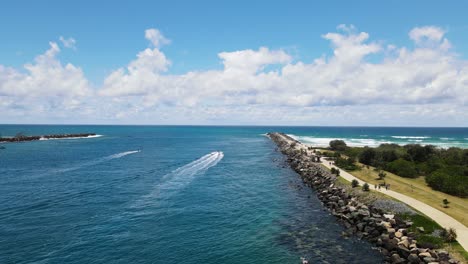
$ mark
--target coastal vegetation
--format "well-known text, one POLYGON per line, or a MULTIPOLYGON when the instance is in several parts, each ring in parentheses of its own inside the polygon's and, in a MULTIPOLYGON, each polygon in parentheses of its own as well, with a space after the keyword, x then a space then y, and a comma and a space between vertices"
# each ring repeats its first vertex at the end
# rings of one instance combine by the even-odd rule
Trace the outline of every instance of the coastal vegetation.
MULTIPOLYGON (((327 168, 328 163, 317 163, 301 150, 305 148, 298 143, 293 147, 289 146, 293 140, 286 135, 278 133, 269 133, 270 138, 278 145, 280 151, 287 156, 287 160, 292 169, 296 171, 302 178, 303 182, 316 190, 317 195, 325 207, 342 222, 345 228, 342 235, 346 237, 353 234, 360 238, 364 238, 377 245, 388 263, 427 263, 436 261, 442 263, 460 263, 452 259, 452 254, 460 259, 466 258, 466 252, 458 242, 454 241, 457 233, 452 230, 446 230, 430 219, 416 210, 382 193, 366 188, 357 188, 338 175, 336 168, 327 168)), ((373 172, 374 180, 378 180, 377 176, 379 171, 372 167, 356 162, 359 169, 356 172, 366 169, 373 172)), ((382 178, 389 178, 396 177, 407 180, 416 180, 401 177, 388 173, 382 178)), ((335 156, 336 150, 326 153, 335 156)))
POLYGON ((424 177, 426 183, 435 190, 460 197, 468 197, 468 150, 454 147, 443 149, 430 145, 423 146, 418 144, 410 144, 403 146, 395 144, 382 144, 376 148, 366 147, 349 147, 341 140, 334 140, 330 142, 330 150, 333 150, 333 155, 336 165, 348 171, 353 171, 361 169, 358 164, 375 167, 379 172, 379 179, 383 179, 386 175, 384 171, 390 172, 401 177, 408 178, 413 178, 424 177))

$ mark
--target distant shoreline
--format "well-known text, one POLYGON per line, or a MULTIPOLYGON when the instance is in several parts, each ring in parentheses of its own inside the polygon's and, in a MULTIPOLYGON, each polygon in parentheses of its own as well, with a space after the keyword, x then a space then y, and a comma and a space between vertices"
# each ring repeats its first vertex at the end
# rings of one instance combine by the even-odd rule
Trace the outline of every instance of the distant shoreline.
POLYGON ((60 139, 67 139, 80 138, 97 137, 98 135, 94 133, 80 133, 78 134, 56 134, 50 135, 32 136, 28 136, 20 135, 13 137, 2 137, 0 138, 0 142, 12 142, 10 143, 19 142, 34 141, 39 140, 60 139))

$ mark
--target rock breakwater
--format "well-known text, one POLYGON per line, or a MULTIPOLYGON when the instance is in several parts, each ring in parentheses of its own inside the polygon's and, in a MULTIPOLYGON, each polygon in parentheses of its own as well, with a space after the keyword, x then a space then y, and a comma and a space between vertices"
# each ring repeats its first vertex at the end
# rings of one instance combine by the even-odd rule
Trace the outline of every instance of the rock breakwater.
POLYGON ((83 138, 95 136, 97 135, 94 133, 81 133, 79 134, 58 134, 50 135, 34 136, 30 136, 18 135, 14 137, 0 137, 0 142, 20 142, 29 141, 42 140, 53 139, 74 138, 83 138))
POLYGON ((342 236, 347 236, 354 235, 361 239, 365 239, 377 246, 380 251, 385 257, 385 263, 431 263, 450 264, 459 262, 451 257, 446 251, 432 249, 421 247, 415 238, 415 234, 408 229, 413 223, 404 220, 393 214, 384 211, 369 204, 365 204, 356 197, 349 193, 346 188, 340 187, 336 183, 337 176, 333 174, 319 163, 316 162, 318 158, 308 154, 306 147, 296 140, 282 133, 268 133, 267 135, 275 142, 279 150, 287 157, 287 161, 292 169, 300 175, 304 183, 315 190, 319 198, 325 207, 344 225, 345 229, 342 236))

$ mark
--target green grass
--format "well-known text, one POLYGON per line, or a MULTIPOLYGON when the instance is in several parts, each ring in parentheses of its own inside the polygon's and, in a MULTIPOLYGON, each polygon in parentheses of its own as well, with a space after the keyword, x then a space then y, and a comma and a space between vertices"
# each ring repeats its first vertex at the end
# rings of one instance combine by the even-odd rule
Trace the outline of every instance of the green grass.
MULTIPOLYGON (((401 214, 397 216, 402 219, 413 222, 413 225, 408 230, 417 234, 418 234, 418 243, 423 244, 429 244, 447 251, 463 264, 468 264, 468 252, 457 242, 446 243, 443 238, 430 235, 435 230, 439 230, 443 229, 442 227, 430 218, 419 212, 417 214, 412 215, 408 214, 401 214), (425 232, 423 234, 417 230, 417 227, 423 227, 425 232)), ((337 177, 335 184, 338 186, 345 187, 349 193, 356 197, 360 201, 364 203, 368 203, 377 199, 397 200, 382 193, 376 192, 372 190, 369 192, 364 192, 361 190, 361 186, 354 188, 351 187, 351 182, 348 181, 341 177, 337 177)), ((375 175, 371 176, 375 178, 375 175)), ((325 166, 321 165, 325 168, 325 166)))

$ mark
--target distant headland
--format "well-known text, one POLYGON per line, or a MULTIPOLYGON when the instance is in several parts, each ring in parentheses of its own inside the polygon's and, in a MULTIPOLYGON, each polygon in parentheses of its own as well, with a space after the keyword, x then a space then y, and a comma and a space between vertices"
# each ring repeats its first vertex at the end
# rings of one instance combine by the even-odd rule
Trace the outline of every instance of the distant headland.
POLYGON ((67 134, 57 134, 49 135, 31 136, 27 136, 20 133, 13 137, 0 137, 0 142, 17 142, 32 141, 41 140, 56 139, 77 138, 81 138, 94 137, 98 136, 97 134, 93 133, 89 133, 67 134))

